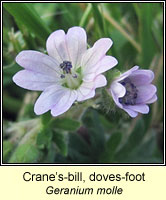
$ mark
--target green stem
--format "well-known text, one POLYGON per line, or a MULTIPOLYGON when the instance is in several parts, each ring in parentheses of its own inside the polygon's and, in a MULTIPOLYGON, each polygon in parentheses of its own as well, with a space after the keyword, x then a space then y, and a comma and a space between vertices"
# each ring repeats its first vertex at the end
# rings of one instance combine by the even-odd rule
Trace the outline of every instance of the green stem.
POLYGON ((134 38, 131 37, 133 36, 131 36, 124 30, 122 26, 119 25, 118 22, 116 22, 105 10, 103 13, 106 20, 111 24, 125 37, 135 48, 140 54, 141 50, 141 46, 136 42, 134 38))
POLYGON ((91 4, 89 3, 83 15, 79 24, 79 26, 84 27, 85 27, 86 23, 87 25, 88 18, 91 12, 92 8, 91 4))

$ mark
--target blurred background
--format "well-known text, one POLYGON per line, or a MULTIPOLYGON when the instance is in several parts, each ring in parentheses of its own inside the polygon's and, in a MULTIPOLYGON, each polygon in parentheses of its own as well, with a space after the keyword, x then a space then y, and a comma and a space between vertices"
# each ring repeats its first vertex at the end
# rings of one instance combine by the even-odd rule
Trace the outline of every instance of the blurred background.
POLYGON ((3 3, 3 163, 132 163, 163 163, 164 140, 163 121, 163 3, 3 3), (22 68, 15 63, 15 58, 18 53, 23 50, 28 49, 40 51, 46 53, 45 44, 50 33, 58 29, 62 29, 66 31, 73 26, 80 26, 86 29, 88 37, 88 44, 91 46, 97 40, 102 37, 108 37, 112 39, 114 43, 108 54, 116 57, 119 63, 116 68, 122 71, 127 70, 136 65, 143 69, 149 69, 153 70, 155 74, 155 78, 153 82, 157 87, 158 100, 154 104, 150 105, 150 113, 146 115, 140 115, 134 119, 129 118, 123 111, 112 112, 103 111, 102 103, 98 101, 98 106, 93 106, 91 103, 85 111, 85 104, 76 105, 67 113, 59 117, 52 119, 49 112, 40 117, 35 115, 33 111, 34 103, 39 93, 26 90, 15 85, 12 80, 13 75, 22 68), (51 123, 47 122, 51 119, 51 123))

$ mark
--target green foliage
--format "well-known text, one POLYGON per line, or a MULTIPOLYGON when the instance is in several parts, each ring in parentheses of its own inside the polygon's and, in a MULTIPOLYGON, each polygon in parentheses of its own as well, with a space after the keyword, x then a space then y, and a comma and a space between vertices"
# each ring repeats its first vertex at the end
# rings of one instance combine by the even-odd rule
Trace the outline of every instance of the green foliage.
POLYGON ((89 155, 90 148, 89 147, 86 141, 76 133, 74 134, 70 134, 69 137, 68 154, 68 156, 66 160, 67 164, 68 162, 75 163, 82 163, 80 162, 86 163, 93 162, 93 158, 91 159, 89 155))
POLYGON ((93 12, 95 21, 96 22, 96 26, 97 26, 100 37, 102 34, 101 33, 101 29, 104 33, 104 20, 102 15, 99 10, 98 5, 97 3, 92 3, 93 12))
POLYGON ((48 129, 44 128, 38 133, 36 140, 36 145, 41 149, 45 148, 49 148, 50 144, 51 144, 52 136, 52 132, 51 130, 47 128, 48 129))
POLYGON ((12 78, 16 72, 18 72, 21 68, 22 67, 18 66, 15 62, 9 65, 4 67, 3 74, 4 77, 3 82, 3 86, 6 87, 10 85, 11 84, 13 84, 12 79, 12 78))
POLYGON ((80 122, 77 121, 72 119, 66 118, 58 118, 53 121, 53 126, 57 128, 55 129, 60 129, 68 131, 73 131, 77 130, 80 126, 80 122))
POLYGON ((3 142, 3 156, 4 162, 6 162, 9 156, 9 155, 11 152, 13 148, 13 144, 9 141, 5 140, 3 142))
POLYGON ((48 28, 46 24, 44 24, 40 17, 36 12, 32 5, 25 3, 4 3, 4 5, 3 5, 8 12, 13 16, 18 26, 22 25, 23 24, 29 31, 33 33, 39 37, 43 40, 47 40, 46 39, 50 33, 50 29, 48 28))
MULTIPOLYGON (((163 117, 163 3, 157 3, 82 3, 19 3, 3 3, 3 109, 5 122, 7 122, 4 127, 3 157, 3 161, 9 163, 162 163, 161 145, 158 141, 163 141, 162 137, 163 117), (81 25, 86 30, 88 37, 88 45, 92 45, 98 39, 108 37, 112 39, 113 45, 107 54, 116 57, 118 61, 118 65, 113 69, 105 73, 108 83, 107 88, 110 88, 110 82, 115 74, 129 69, 135 65, 139 65, 141 69, 150 69, 154 71, 155 75, 154 83, 157 87, 157 91, 158 100, 155 104, 151 105, 149 114, 139 116, 135 119, 131 119, 125 112, 118 109, 110 99, 105 89, 96 90, 96 97, 88 101, 79 103, 63 115, 55 118, 51 116, 50 111, 40 117, 35 115, 34 110, 34 103, 38 95, 37 93, 30 91, 27 98, 27 90, 17 87, 12 80, 13 75, 18 72, 22 68, 15 63, 15 57, 21 51, 27 49, 32 49, 37 51, 46 52, 45 45, 48 35, 55 30, 62 29, 66 31, 71 27, 81 25), (102 92, 103 99, 95 99, 102 92), (15 126, 15 122, 18 122, 18 127, 15 126), (10 123, 11 119, 14 123, 10 123)), ((81 68, 77 69, 80 73, 81 68)))
POLYGON ((9 158, 9 163, 37 163, 39 158, 40 154, 39 150, 34 145, 30 144, 23 144, 19 146, 18 146, 15 151, 12 155, 10 159, 9 158))
POLYGON ((50 122, 51 124, 51 119, 52 117, 50 113, 51 112, 48 112, 44 113, 41 117, 41 122, 44 128, 46 125, 46 127, 49 126, 50 122))
POLYGON ((67 135, 63 133, 60 133, 56 132, 55 134, 54 132, 53 139, 59 151, 63 156, 67 156, 68 151, 67 144, 68 146, 67 141, 67 135))
POLYGON ((110 137, 106 143, 105 151, 103 153, 100 157, 101 157, 100 162, 103 163, 110 163, 114 162, 115 159, 116 161, 115 154, 117 149, 121 141, 122 137, 122 133, 120 132, 115 132, 117 133, 113 133, 110 137))
POLYGON ((161 156, 157 157, 154 154, 156 150, 156 136, 154 132, 151 132, 151 133, 147 140, 145 140, 145 136, 146 132, 144 122, 141 118, 140 120, 138 120, 134 129, 130 134, 125 143, 121 148, 120 150, 116 152, 115 157, 115 162, 122 163, 155 163, 162 162, 161 156))
POLYGON ((155 53, 155 50, 156 46, 155 41, 153 38, 152 29, 152 25, 153 15, 155 14, 154 11, 159 8, 158 5, 148 4, 142 4, 141 7, 140 17, 140 23, 141 21, 140 27, 141 31, 140 35, 141 39, 142 53, 142 63, 144 66, 144 68, 148 68, 151 62, 151 60, 155 53))
POLYGON ((141 119, 137 121, 136 125, 128 137, 121 128, 118 133, 113 131, 110 136, 105 137, 104 132, 103 126, 105 126, 104 120, 100 118, 100 114, 90 108, 85 114, 83 118, 83 123, 85 127, 76 133, 69 134, 68 147, 68 157, 63 157, 62 155, 58 155, 55 161, 57 162, 70 163, 80 163, 81 161, 84 163, 154 163, 161 163, 162 161, 161 155, 157 147, 156 138, 155 132, 153 131, 147 134, 144 124, 143 120, 141 119))
POLYGON ((118 153, 121 158, 129 155, 127 154, 132 151, 134 147, 135 147, 140 144, 145 133, 144 124, 143 120, 139 120, 136 124, 136 127, 135 125, 134 129, 130 135, 126 143, 120 151, 119 153, 118 153))

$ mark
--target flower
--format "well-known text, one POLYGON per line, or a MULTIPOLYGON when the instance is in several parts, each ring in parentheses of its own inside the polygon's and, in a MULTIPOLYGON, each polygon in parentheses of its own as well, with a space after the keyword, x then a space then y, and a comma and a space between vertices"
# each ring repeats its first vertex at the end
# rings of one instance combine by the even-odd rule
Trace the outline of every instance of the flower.
POLYGON ((67 111, 75 101, 82 101, 91 98, 95 96, 95 89, 106 85, 107 83, 105 76, 100 74, 110 69, 116 65, 117 61, 114 57, 105 55, 106 53, 112 45, 112 40, 108 38, 103 38, 96 41, 92 48, 87 49, 87 38, 85 30, 80 27, 73 27, 68 30, 67 34, 62 30, 58 30, 52 33, 48 38, 46 44, 48 55, 36 51, 26 50, 19 53, 16 58, 17 63, 25 69, 16 73, 13 78, 13 81, 19 86, 26 89, 38 91, 43 91, 35 103, 34 111, 38 116, 50 110, 53 116, 57 116, 67 111))
POLYGON ((139 113, 147 114, 149 111, 149 106, 145 104, 150 104, 156 101, 157 100, 156 91, 157 91, 156 87, 152 84, 151 83, 154 78, 154 73, 150 70, 139 70, 139 66, 135 66, 123 74, 122 74, 112 82, 110 87, 108 90, 111 94, 116 105, 128 113, 133 118, 137 116, 139 111, 139 113))

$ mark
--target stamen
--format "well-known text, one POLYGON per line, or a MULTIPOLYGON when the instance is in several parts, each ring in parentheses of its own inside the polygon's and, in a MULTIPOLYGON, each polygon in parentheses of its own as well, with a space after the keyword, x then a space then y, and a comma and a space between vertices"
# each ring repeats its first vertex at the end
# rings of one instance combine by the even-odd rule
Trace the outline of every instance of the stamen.
POLYGON ((75 74, 71 77, 76 78, 77 78, 77 75, 75 74))
POLYGON ((71 71, 72 65, 70 61, 62 61, 64 62, 60 64, 60 66, 63 70, 64 73, 69 74, 70 73, 71 75, 71 71))
POLYGON ((122 85, 124 86, 126 83, 125 82, 121 82, 122 85))
POLYGON ((59 65, 59 66, 62 70, 61 69, 62 74, 60 76, 61 79, 63 79, 62 82, 63 86, 69 88, 75 89, 79 87, 82 81, 80 73, 79 73, 72 68, 72 63, 69 61, 62 61, 64 62, 59 65))
POLYGON ((65 75, 64 74, 61 74, 60 78, 63 78, 61 79, 65 78, 65 75))
POLYGON ((119 101, 121 104, 128 105, 135 105, 136 103, 137 94, 137 90, 136 86, 132 83, 131 84, 131 80, 128 78, 126 78, 126 79, 121 82, 120 82, 126 89, 126 93, 124 97, 120 98, 119 97, 119 101))
POLYGON ((62 64, 61 62, 60 67, 63 68, 64 66, 63 62, 62 64))

